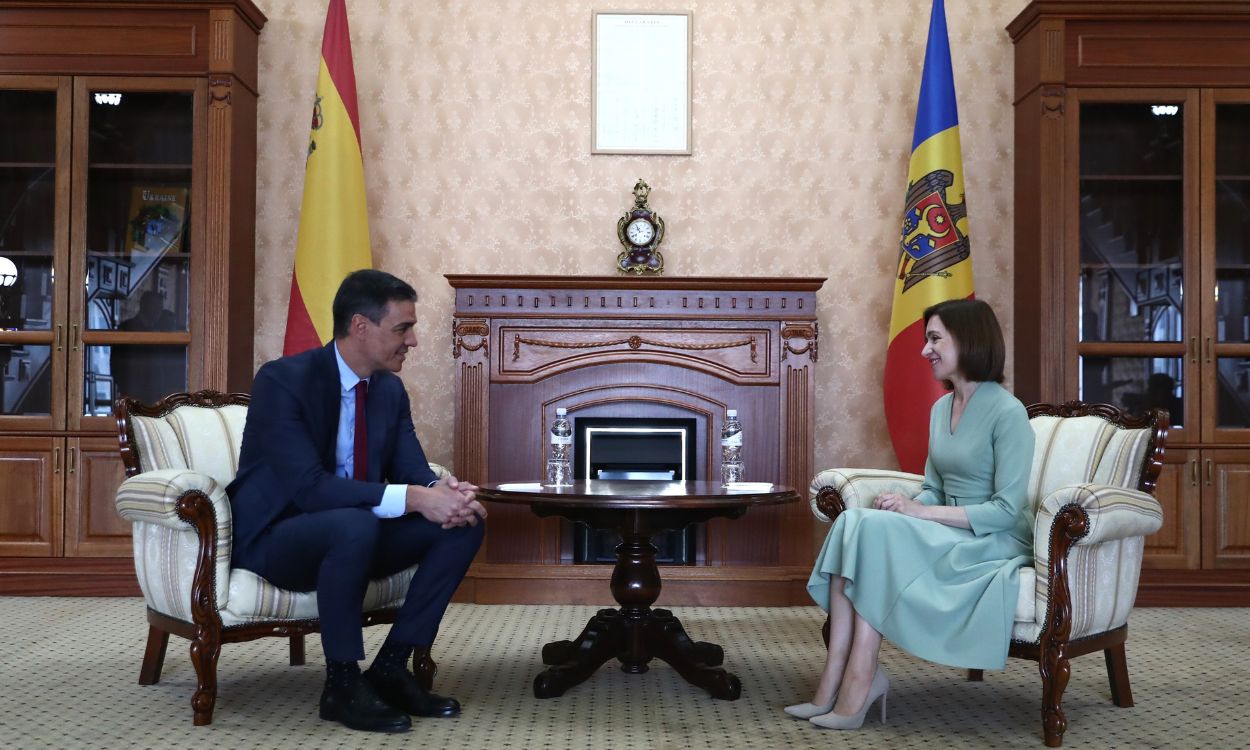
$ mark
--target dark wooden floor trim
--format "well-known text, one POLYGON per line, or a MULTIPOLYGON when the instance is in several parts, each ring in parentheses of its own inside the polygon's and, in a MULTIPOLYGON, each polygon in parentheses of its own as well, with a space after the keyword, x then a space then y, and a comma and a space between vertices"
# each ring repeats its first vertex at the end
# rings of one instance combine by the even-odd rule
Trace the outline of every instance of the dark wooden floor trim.
POLYGON ((1136 600, 1137 607, 1250 607, 1250 570, 1197 571, 1143 570, 1136 600))
MULTIPOLYGON (((682 567, 661 567, 662 593, 656 606, 807 606, 811 604, 805 588, 810 569, 796 566, 756 567, 682 567)), ((530 565, 502 565, 475 564, 456 594, 455 601, 488 604, 574 604, 609 605, 613 603, 608 587, 612 566, 530 565)), ((0 596, 141 596, 130 558, 63 558, 59 559, 0 557, 0 596)), ((1179 571, 1147 570, 1143 571, 1136 602, 1137 607, 1250 607, 1250 571, 1179 571)))
MULTIPOLYGON (((662 591, 656 606, 790 606, 811 604, 805 588, 811 570, 804 566, 736 567, 661 567, 662 591)), ((453 601, 487 604, 566 604, 613 605, 608 583, 613 569, 608 565, 482 565, 473 565, 453 601)), ((130 558, 64 558, 58 559, 0 558, 0 596, 141 596, 130 558)))
POLYGON ((0 596, 141 596, 131 558, 9 558, 0 558, 0 596))

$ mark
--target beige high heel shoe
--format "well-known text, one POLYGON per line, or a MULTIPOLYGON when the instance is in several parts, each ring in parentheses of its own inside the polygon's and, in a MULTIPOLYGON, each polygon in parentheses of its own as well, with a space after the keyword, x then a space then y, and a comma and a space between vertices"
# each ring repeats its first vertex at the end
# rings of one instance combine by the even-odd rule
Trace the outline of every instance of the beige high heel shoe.
POLYGON ((842 715, 831 711, 823 715, 815 716, 810 719, 811 723, 821 728, 838 729, 856 729, 862 726, 867 712, 874 701, 880 698, 881 702, 881 720, 884 725, 886 721, 886 703, 889 686, 889 679, 883 669, 878 665, 868 692, 861 709, 854 715, 842 715))
POLYGON ((831 712, 836 699, 836 690, 834 697, 828 704, 824 706, 812 703, 802 703, 784 707, 784 712, 792 717, 805 720, 817 716, 831 712))

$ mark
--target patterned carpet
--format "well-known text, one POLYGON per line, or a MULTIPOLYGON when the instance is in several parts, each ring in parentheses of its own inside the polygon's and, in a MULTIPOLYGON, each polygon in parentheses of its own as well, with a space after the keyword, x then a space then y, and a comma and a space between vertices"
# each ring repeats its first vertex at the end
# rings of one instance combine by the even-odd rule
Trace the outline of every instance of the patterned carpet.
MULTIPOLYGON (((680 608, 676 611, 693 637, 726 645, 726 666, 743 680, 743 698, 732 703, 712 699, 657 661, 646 675, 626 675, 610 664, 560 698, 539 701, 530 694, 542 643, 577 634, 595 607, 452 605, 435 651, 441 670, 436 689, 461 699, 465 712, 455 720, 415 719, 413 733, 369 736, 316 718, 316 705, 324 673, 318 639, 309 638, 307 667, 287 666, 285 641, 270 639, 223 647, 216 713, 211 727, 194 728, 189 704, 195 681, 184 640, 172 637, 161 684, 145 688, 136 684, 146 630, 141 599, 0 598, 0 748, 295 748, 406 747, 518 749, 609 748, 615 750, 839 747, 844 748, 1042 747, 1036 666, 1017 659, 981 684, 965 682, 960 671, 923 663, 887 645, 883 659, 892 680, 887 726, 873 712, 860 732, 828 732, 781 714, 782 705, 809 699, 822 659, 819 635, 821 613, 814 608, 680 608)), ((1250 748, 1250 713, 1250 609, 1142 609, 1132 615, 1127 653, 1136 707, 1119 710, 1111 702, 1102 659, 1093 654, 1076 660, 1064 703, 1069 722, 1065 748, 1250 748)), ((384 636, 384 627, 368 630, 367 649, 371 655, 384 636)))

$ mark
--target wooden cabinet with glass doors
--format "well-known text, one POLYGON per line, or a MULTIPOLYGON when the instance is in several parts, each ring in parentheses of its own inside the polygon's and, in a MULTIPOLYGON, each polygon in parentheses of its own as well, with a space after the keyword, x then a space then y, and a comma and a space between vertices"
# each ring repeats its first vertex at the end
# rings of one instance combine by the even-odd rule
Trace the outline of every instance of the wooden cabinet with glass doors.
POLYGON ((1133 411, 1160 407, 1172 417, 1164 468, 1156 494, 1164 510, 1164 528, 1147 540, 1139 602, 1146 604, 1244 604, 1250 594, 1250 3, 1032 2, 1008 28, 1016 50, 1015 389, 1024 401, 1082 400, 1114 404, 1133 411))
POLYGON ((130 528, 113 511, 114 490, 123 476, 112 415, 113 400, 126 394, 151 403, 172 392, 198 389, 247 390, 251 377, 254 250, 257 35, 265 19, 248 0, 192 0, 188 2, 68 2, 64 3, 0 2, 0 155, 0 477, 0 593, 134 593, 130 528))

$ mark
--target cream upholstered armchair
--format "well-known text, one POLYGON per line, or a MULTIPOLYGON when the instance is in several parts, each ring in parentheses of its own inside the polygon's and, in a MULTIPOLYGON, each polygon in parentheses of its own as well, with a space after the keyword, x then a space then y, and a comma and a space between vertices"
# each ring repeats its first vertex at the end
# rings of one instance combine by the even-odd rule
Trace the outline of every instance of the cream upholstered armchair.
MULTIPOLYGON (((1020 584, 1009 655, 1038 661, 1042 684, 1042 720, 1046 746, 1061 746, 1066 721, 1060 704, 1070 675, 1069 658, 1104 651, 1113 703, 1122 707, 1133 706, 1124 647, 1127 636, 1127 619, 1135 601, 1145 537, 1160 529, 1163 512, 1152 494, 1159 473, 1168 429, 1168 413, 1157 409, 1142 417, 1131 417, 1112 406, 1069 402, 1061 406, 1039 404, 1027 407, 1036 440, 1029 490, 1034 516, 1034 563, 1020 570, 1020 584)), ((889 490, 914 496, 920 490, 922 477, 897 471, 833 469, 818 473, 809 488, 813 513, 821 520, 832 520, 845 508, 870 507, 876 495, 889 490)), ((969 670, 969 679, 981 680, 981 670, 969 670)))
MULTIPOLYGON (((291 665, 304 664, 304 635, 319 631, 316 593, 282 590, 250 571, 231 568, 231 505, 224 491, 237 470, 249 395, 202 391, 175 394, 150 407, 124 397, 115 404, 121 454, 128 474, 115 495, 118 513, 133 524, 134 561, 138 580, 146 602, 149 631, 139 682, 148 686, 159 681, 170 632, 191 640, 190 655, 198 679, 192 702, 195 726, 211 723, 216 696, 216 670, 221 644, 267 637, 289 637, 291 665)), ((370 583, 365 598, 364 625, 393 622, 416 567, 370 583)), ((427 651, 414 654, 413 670, 429 690, 437 668, 427 651)), ((431 464, 431 468, 440 478, 449 474, 443 467, 431 464)))

